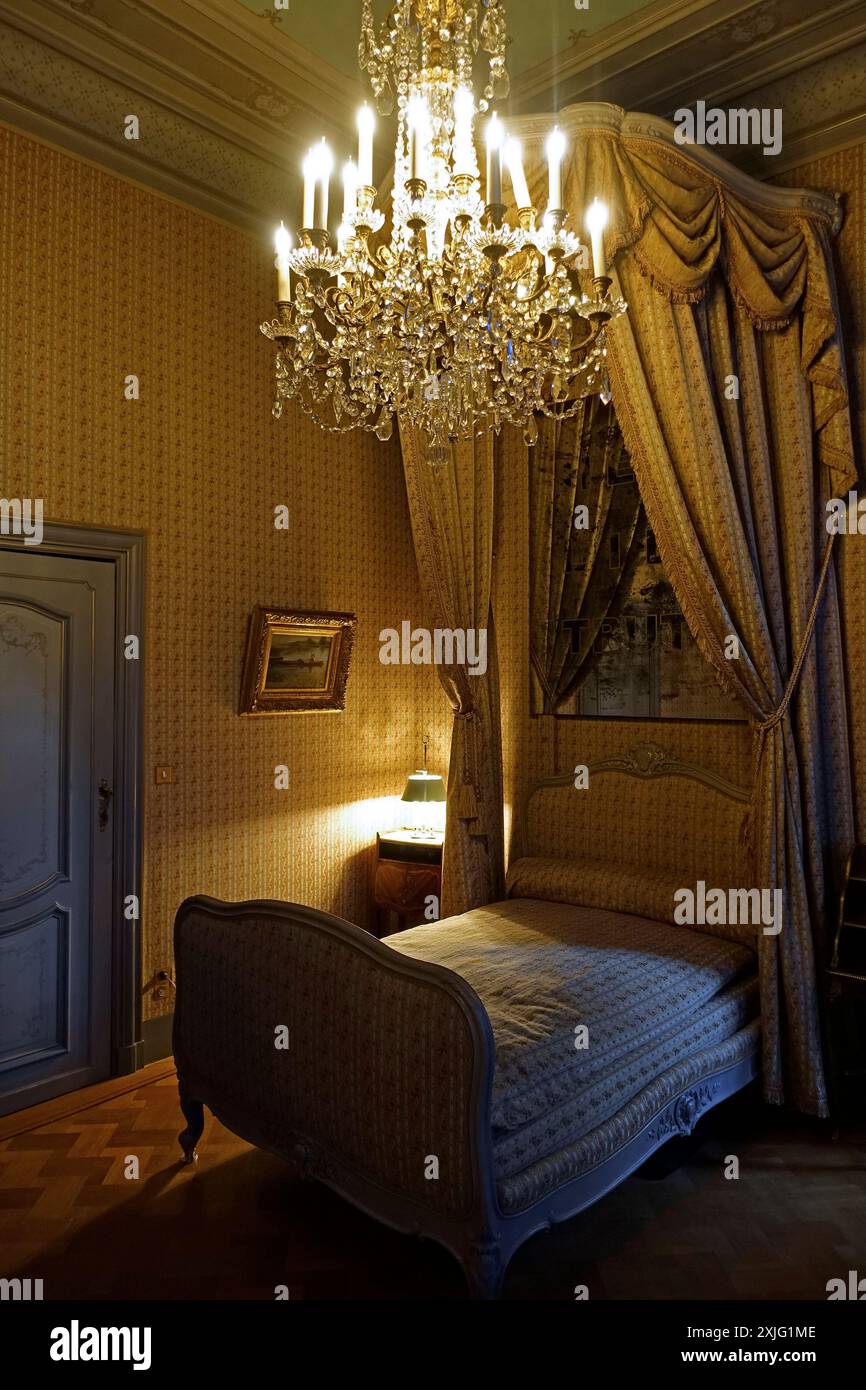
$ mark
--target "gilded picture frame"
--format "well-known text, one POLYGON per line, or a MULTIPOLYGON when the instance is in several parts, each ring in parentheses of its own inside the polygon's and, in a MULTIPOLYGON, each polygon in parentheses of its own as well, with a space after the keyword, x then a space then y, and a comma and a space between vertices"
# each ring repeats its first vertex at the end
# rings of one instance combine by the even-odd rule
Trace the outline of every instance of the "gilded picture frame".
POLYGON ((272 715, 299 712, 342 712, 345 708, 346 688, 357 622, 355 614, 310 612, 255 606, 250 619, 242 677, 239 713, 243 715, 272 715))

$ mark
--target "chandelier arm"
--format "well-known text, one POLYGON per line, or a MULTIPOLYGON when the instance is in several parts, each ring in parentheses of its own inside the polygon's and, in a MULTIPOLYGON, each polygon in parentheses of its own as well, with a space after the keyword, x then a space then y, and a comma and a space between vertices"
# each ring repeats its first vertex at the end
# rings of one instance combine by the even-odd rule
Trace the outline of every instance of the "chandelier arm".
MULTIPOLYGON (((526 307, 530 307, 546 294, 550 293, 550 278, 547 274, 541 277, 541 282, 536 290, 519 301, 522 308, 526 307)), ((542 261, 544 257, 539 257, 542 261)))

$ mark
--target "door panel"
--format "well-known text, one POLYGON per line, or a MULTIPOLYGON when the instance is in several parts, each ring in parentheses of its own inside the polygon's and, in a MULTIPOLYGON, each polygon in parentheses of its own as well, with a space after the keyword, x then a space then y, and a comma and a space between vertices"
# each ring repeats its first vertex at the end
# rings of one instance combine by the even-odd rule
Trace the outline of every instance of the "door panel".
POLYGON ((68 862, 68 847, 60 813, 68 798, 62 750, 61 714, 64 707, 64 650, 69 644, 69 618, 8 600, 0 601, 0 729, 4 733, 3 758, 0 764, 0 805, 15 811, 4 816, 0 830, 0 910, 17 897, 28 897, 57 878, 68 862))
POLYGON ((99 830, 99 783, 113 785, 115 628, 113 563, 48 555, 34 549, 0 550, 0 1099, 0 1114, 23 1107, 108 1076, 111 1058, 111 917, 113 840, 111 811, 105 829, 99 830))
POLYGON ((2 988, 2 1007, 0 1011, 0 1064, 5 1064, 8 1070, 67 1053, 70 1045, 65 984, 68 977, 69 913, 59 907, 0 934, 0 981, 10 981, 10 989, 2 988))

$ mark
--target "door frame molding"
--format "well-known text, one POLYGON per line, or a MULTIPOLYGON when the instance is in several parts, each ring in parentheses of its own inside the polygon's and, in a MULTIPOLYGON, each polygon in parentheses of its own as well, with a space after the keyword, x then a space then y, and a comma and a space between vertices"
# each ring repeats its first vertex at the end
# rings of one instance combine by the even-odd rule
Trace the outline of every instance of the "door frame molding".
POLYGON ((70 558, 106 560, 114 564, 116 635, 114 668, 115 690, 115 735, 113 755, 113 837, 111 1029, 111 1075, 118 1076, 134 1072, 143 1065, 141 1010, 141 954, 143 823, 142 775, 143 761, 143 700, 145 533, 66 523, 45 523, 40 546, 25 546, 23 538, 0 535, 0 550, 27 550, 70 558), (140 640, 139 660, 126 660, 123 653, 123 636, 136 633, 140 640), (138 897, 139 918, 131 921, 124 916, 125 898, 133 893, 138 897))

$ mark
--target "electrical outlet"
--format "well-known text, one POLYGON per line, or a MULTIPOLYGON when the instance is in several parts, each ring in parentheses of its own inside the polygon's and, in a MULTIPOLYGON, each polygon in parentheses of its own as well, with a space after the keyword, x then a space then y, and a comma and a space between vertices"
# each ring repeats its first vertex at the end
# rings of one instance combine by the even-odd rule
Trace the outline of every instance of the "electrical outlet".
POLYGON ((155 769, 155 781, 157 785, 173 784, 173 767, 169 766, 157 766, 155 769))

